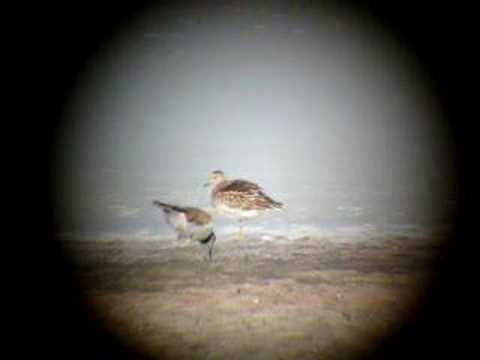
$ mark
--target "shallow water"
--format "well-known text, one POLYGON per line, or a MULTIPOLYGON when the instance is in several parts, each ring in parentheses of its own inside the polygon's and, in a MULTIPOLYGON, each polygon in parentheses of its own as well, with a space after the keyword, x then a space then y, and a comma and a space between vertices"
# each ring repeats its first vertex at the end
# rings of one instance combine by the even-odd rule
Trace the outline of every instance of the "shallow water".
MULTIPOLYGON (((251 224, 265 230, 288 232, 290 226, 313 226, 319 228, 341 226, 444 224, 449 222, 456 207, 450 133, 444 126, 440 109, 432 97, 428 83, 422 83, 422 72, 405 47, 380 28, 370 27, 365 20, 347 12, 299 9, 268 4, 262 6, 226 4, 222 6, 183 6, 173 9, 156 8, 146 13, 144 19, 118 35, 87 68, 71 101, 58 141, 57 204, 62 232, 72 232, 78 235, 107 233, 130 234, 166 234, 168 230, 151 204, 154 199, 186 206, 209 207, 209 194, 203 186, 212 170, 224 170, 227 176, 251 180, 263 186, 267 194, 287 205, 287 211, 251 224)), ((220 231, 230 224, 217 216, 216 223, 220 231)))

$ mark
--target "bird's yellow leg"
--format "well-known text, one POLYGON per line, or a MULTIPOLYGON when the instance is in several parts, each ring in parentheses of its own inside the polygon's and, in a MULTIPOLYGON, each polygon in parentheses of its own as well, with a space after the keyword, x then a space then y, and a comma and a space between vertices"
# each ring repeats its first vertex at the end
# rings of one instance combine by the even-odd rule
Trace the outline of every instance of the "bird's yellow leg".
POLYGON ((243 224, 241 218, 239 221, 240 230, 239 228, 238 239, 240 240, 244 240, 245 238, 245 236, 243 230, 243 224))

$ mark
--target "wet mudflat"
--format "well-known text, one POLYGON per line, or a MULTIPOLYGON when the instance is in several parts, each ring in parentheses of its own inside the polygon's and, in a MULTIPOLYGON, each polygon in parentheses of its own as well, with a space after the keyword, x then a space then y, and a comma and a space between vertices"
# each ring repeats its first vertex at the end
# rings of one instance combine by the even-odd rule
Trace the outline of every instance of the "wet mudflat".
POLYGON ((212 263, 206 260, 206 251, 197 244, 179 247, 173 239, 161 241, 71 241, 67 246, 72 255, 76 271, 83 284, 84 299, 98 315, 98 319, 116 336, 145 354, 162 359, 339 359, 369 351, 384 337, 394 333, 414 313, 425 292, 431 273, 432 265, 442 248, 440 236, 409 237, 397 235, 371 237, 355 241, 338 242, 323 236, 305 236, 293 239, 277 236, 260 236, 249 234, 245 240, 218 238, 212 263))

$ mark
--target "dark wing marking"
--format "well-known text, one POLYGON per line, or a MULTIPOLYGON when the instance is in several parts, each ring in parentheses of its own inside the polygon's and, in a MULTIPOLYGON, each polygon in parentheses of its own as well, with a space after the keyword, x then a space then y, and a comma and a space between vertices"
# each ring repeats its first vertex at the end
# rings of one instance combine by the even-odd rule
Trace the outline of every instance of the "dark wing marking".
POLYGON ((228 182, 225 187, 222 187, 221 191, 226 191, 243 192, 254 193, 261 192, 262 188, 258 185, 252 182, 244 180, 235 180, 228 182))
POLYGON ((185 209, 181 207, 165 203, 158 201, 153 201, 153 205, 157 206, 163 209, 164 210, 168 211, 185 212, 185 209))

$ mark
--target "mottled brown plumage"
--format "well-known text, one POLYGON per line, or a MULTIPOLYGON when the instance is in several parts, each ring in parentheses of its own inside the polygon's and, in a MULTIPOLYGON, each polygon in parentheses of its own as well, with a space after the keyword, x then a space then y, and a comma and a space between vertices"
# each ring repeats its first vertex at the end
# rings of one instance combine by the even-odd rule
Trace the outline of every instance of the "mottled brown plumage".
MULTIPOLYGON (((213 205, 217 211, 224 215, 236 218, 240 222, 247 218, 251 218, 256 217, 267 211, 282 208, 283 204, 274 200, 265 194, 263 189, 257 184, 249 181, 240 179, 232 180, 227 179, 222 171, 214 171, 211 175, 209 185, 213 186, 211 194, 211 200, 213 205)), ((242 227, 239 228, 241 233, 242 227)))
POLYGON ((281 203, 275 201, 264 193, 262 188, 257 184, 244 180, 227 180, 218 184, 212 191, 212 198, 215 203, 221 203, 229 207, 236 208, 243 210, 266 210, 283 207, 281 203))

